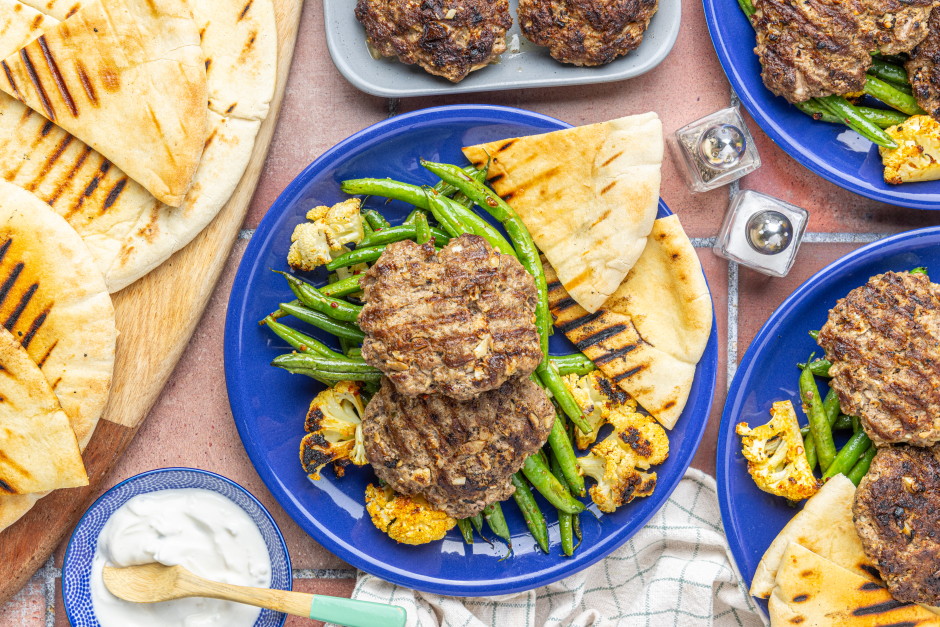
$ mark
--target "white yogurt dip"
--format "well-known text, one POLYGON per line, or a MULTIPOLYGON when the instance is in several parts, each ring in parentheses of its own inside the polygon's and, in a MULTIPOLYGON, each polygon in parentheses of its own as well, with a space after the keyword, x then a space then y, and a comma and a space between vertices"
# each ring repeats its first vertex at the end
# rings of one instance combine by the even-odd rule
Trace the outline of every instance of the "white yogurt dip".
POLYGON ((217 582, 254 587, 271 587, 271 566, 268 550, 260 532, 243 509, 218 493, 201 489, 176 489, 139 495, 129 500, 112 515, 101 532, 92 566, 90 591, 95 614, 102 627, 252 627, 262 610, 250 606, 224 601, 196 598, 149 604, 136 604, 121 600, 108 591, 101 577, 104 565, 122 567, 157 562, 170 566, 181 565, 194 574, 217 582))

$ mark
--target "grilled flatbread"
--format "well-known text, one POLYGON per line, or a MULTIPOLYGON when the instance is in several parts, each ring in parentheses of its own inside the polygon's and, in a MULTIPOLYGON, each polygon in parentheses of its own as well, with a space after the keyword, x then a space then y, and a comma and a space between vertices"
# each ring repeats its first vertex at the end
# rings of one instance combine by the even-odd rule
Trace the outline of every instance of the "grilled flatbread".
MULTIPOLYGON (((253 0, 248 7, 240 1, 226 0, 200 3, 195 12, 204 21, 203 40, 217 42, 220 51, 214 56, 207 56, 210 95, 217 92, 237 96, 237 102, 210 100, 209 120, 210 130, 195 178, 180 209, 164 205, 103 156, 12 98, 0 93, 0 176, 36 194, 69 222, 84 239, 112 293, 143 276, 193 239, 215 216, 229 198, 247 166, 261 121, 255 118, 265 112, 274 90, 276 57, 276 29, 272 0, 253 0), (237 82, 217 91, 213 85, 244 70, 237 82)), ((0 25, 8 15, 31 23, 37 11, 12 0, 0 0, 0 25)), ((30 2, 62 18, 77 6, 76 2, 30 2)), ((27 42, 0 38, 0 57, 18 49, 27 42)), ((27 35, 34 39, 39 33, 32 29, 27 35)))
POLYGON ((0 428, 0 496, 20 495, 62 488, 87 485, 88 481, 75 435, 50 386, 39 369, 11 333, 0 327, 0 428))
POLYGON ((192 182, 206 139, 206 108, 207 96, 204 61, 199 44, 199 34, 189 8, 180 0, 97 0, 82 7, 66 21, 43 32, 41 36, 2 61, 4 71, 0 76, 0 88, 104 155, 160 200, 171 206, 179 206, 192 182))
POLYGON ((494 189, 517 211, 538 245, 556 271, 562 284, 574 300, 590 313, 595 312, 619 286, 643 251, 657 212, 663 151, 662 124, 653 112, 546 134, 505 140, 464 148, 464 155, 480 169, 492 158, 488 177, 494 189))
MULTIPOLYGON (((85 244, 69 224, 35 196, 11 184, 0 180, 0 324, 10 330, 45 377, 66 416, 82 451, 90 439, 108 398, 114 362, 116 335, 113 306, 105 284, 85 244)), ((30 508, 39 496, 30 494, 20 497, 0 496, 0 530, 12 523, 30 508)))
POLYGON ((772 626, 833 627, 916 627, 937 626, 940 622, 937 616, 915 604, 905 603, 894 600, 886 590, 877 584, 819 556, 791 541, 783 555, 776 579, 776 585, 769 599, 769 612, 772 626))
POLYGON ((755 573, 750 590, 751 595, 762 598, 768 598, 773 590, 782 559, 790 544, 797 544, 857 575, 876 582, 880 582, 879 572, 865 554, 852 519, 852 507, 856 486, 841 473, 832 478, 811 498, 805 503, 804 507, 784 528, 766 551, 755 573))
POLYGON ((604 372, 665 427, 671 429, 683 411, 694 379, 695 369, 707 343, 712 325, 712 304, 697 255, 675 216, 656 220, 646 248, 625 282, 598 312, 589 313, 570 297, 550 265, 544 264, 548 286, 549 306, 557 327, 604 372))

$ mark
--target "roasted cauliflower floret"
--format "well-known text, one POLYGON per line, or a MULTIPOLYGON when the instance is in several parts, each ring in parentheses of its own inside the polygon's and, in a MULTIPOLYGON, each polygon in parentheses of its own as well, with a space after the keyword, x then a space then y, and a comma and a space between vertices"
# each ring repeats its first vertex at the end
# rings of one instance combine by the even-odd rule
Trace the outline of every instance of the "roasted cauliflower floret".
POLYGON ((884 168, 884 180, 890 184, 898 184, 906 182, 940 180, 940 123, 927 115, 914 115, 903 123, 887 128, 886 132, 899 144, 897 149, 879 148, 884 168))
POLYGON ((330 248, 335 251, 340 249, 346 244, 361 242, 364 236, 364 232, 360 215, 360 199, 352 198, 332 206, 320 220, 322 220, 327 240, 330 248))
POLYGON ((369 484, 366 489, 366 506, 374 525, 399 543, 418 545, 442 539, 456 524, 456 520, 450 517, 444 512, 432 509, 429 503, 421 496, 409 496, 395 493, 390 487, 379 487, 369 484))
POLYGON ((742 437, 742 453, 748 461, 748 470, 755 482, 761 490, 796 501, 808 498, 815 494, 822 485, 814 476, 805 456, 804 444, 794 409, 790 401, 775 402, 771 410, 772 420, 768 423, 751 430, 746 422, 736 425, 736 433, 742 437))
POLYGON ((669 453, 669 442, 665 430, 651 417, 631 410, 625 406, 619 406, 609 413, 608 421, 613 427, 623 446, 630 448, 637 458, 636 465, 644 470, 648 470, 651 465, 658 465, 665 461, 669 453))
POLYGON ((360 199, 352 198, 331 207, 317 206, 307 212, 306 217, 308 221, 296 226, 291 238, 292 243, 288 252, 288 262, 293 268, 304 271, 311 271, 321 265, 325 265, 334 257, 350 251, 344 244, 360 242, 364 235, 359 209, 360 199))
POLYGON ((302 440, 300 448, 300 456, 304 469, 312 480, 320 480, 319 472, 326 464, 332 462, 337 466, 338 474, 343 465, 350 463, 360 466, 368 463, 365 452, 361 420, 364 410, 361 395, 361 384, 353 381, 342 381, 318 394, 311 403, 305 422, 305 428, 308 433, 302 440))
POLYGON ((636 402, 597 369, 583 376, 572 374, 563 377, 564 383, 575 399, 592 429, 592 433, 584 434, 579 429, 575 429, 575 440, 579 449, 584 450, 596 441, 600 429, 605 423, 611 411, 616 408, 623 408, 631 412, 635 410, 636 402))
POLYGON ((646 473, 637 469, 638 458, 631 448, 623 445, 619 434, 615 432, 594 447, 588 455, 577 459, 580 474, 592 477, 598 483, 589 489, 590 496, 602 512, 612 513, 623 504, 628 503, 637 497, 648 496, 653 493, 657 477, 656 473, 646 473))
POLYGON ((290 267, 303 271, 311 271, 319 266, 327 263, 331 260, 330 249, 322 224, 318 222, 306 222, 297 225, 291 237, 292 244, 289 249, 287 259, 290 267))

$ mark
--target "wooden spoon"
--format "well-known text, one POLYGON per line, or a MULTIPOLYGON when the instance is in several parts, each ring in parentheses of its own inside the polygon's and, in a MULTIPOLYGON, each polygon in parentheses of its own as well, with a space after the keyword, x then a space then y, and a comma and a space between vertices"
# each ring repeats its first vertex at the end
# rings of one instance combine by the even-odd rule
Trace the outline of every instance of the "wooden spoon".
POLYGON ((405 627, 406 611, 403 607, 321 595, 315 595, 271 589, 254 588, 215 582, 196 576, 180 565, 169 567, 156 562, 124 568, 103 567, 103 579, 108 590, 117 597, 134 603, 153 603, 192 597, 211 598, 235 602, 351 627, 405 627))

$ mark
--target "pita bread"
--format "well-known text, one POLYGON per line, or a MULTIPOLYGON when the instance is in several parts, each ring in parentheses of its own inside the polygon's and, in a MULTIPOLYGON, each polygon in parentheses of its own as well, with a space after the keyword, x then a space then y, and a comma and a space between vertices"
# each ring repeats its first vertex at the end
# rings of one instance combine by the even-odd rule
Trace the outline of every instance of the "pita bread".
POLYGON ((921 627, 940 625, 940 618, 915 604, 904 603, 894 600, 886 589, 823 558, 791 541, 783 555, 774 590, 769 599, 769 612, 772 626, 831 627, 921 627))
POLYGON ((557 327, 606 374, 669 430, 673 427, 684 409, 694 379, 695 369, 707 343, 712 324, 712 304, 698 258, 675 215, 655 221, 648 244, 626 282, 602 308, 590 314, 570 297, 550 265, 544 264, 548 286, 549 306, 557 327))
MULTIPOLYGON (((74 230, 59 216, 33 195, 9 183, 0 182, 0 304, 0 320, 22 344, 28 355, 40 368, 67 417, 81 450, 88 444, 108 398, 115 355, 116 333, 113 307, 105 284, 86 246, 74 230)), ((0 496, 0 529, 5 528, 26 512, 39 497, 30 493, 20 497, 0 496)))
MULTIPOLYGON (((210 130, 201 162, 181 208, 173 208, 160 202, 100 154, 13 99, 0 92, 0 177, 33 192, 60 214, 80 233, 112 293, 123 288, 150 271, 190 241, 211 221, 228 200, 246 168, 261 121, 247 115, 265 110, 274 90, 276 50, 262 42, 277 39, 272 1, 253 0, 246 13, 241 2, 200 3, 214 8, 216 19, 206 24, 203 38, 227 43, 231 50, 247 51, 238 60, 222 54, 211 63, 209 73, 210 92, 218 77, 237 73, 240 67, 261 69, 247 73, 237 85, 240 98, 236 110, 243 106, 246 118, 220 115, 214 108, 209 111, 210 130), (251 24, 253 29, 245 42, 236 39, 239 33, 226 30, 233 19, 221 19, 224 14, 244 15, 239 24, 251 24), (253 35, 257 48, 247 45, 253 35)), ((14 0, 0 0, 0 15, 25 13, 11 8, 14 0)), ((15 50, 24 42, 0 40, 0 52, 15 50)), ((58 15, 65 16, 64 2, 47 2, 58 15)))
POLYGON ((206 138, 206 88, 205 69, 197 30, 189 9, 179 0, 97 0, 82 7, 66 21, 55 26, 1 62, 5 72, 0 77, 0 88, 107 157, 164 203, 179 207, 192 181, 206 138))
POLYGON ((620 285, 643 251, 657 212, 663 151, 662 125, 657 115, 653 112, 541 135, 505 140, 464 148, 464 155, 480 169, 492 157, 488 177, 494 189, 516 210, 558 275, 566 290, 576 302, 590 313, 594 313, 620 285))
POLYGON ((751 586, 750 595, 768 599, 773 589, 783 556, 790 544, 797 544, 828 560, 866 579, 880 583, 880 577, 873 563, 865 554, 852 519, 852 508, 855 492, 855 485, 843 475, 839 474, 830 479, 813 497, 807 500, 802 510, 792 518, 768 548, 757 568, 751 586))
POLYGON ((0 328, 0 435, 0 496, 27 494, 55 489, 87 485, 88 481, 75 435, 50 386, 39 369, 8 330, 0 328))

